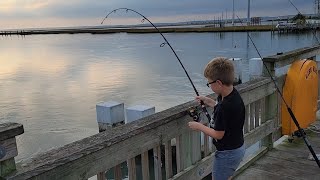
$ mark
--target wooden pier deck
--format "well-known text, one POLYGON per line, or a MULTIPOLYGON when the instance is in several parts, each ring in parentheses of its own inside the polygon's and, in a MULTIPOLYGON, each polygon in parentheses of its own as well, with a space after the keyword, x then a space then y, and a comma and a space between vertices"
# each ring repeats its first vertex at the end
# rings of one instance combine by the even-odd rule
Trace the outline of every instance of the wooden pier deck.
MULTIPOLYGON (((264 180, 274 179, 279 180, 285 179, 286 180, 320 180, 320 168, 318 167, 316 162, 308 159, 310 152, 302 138, 298 138, 291 143, 286 139, 281 143, 276 146, 270 151, 269 150, 266 154, 256 161, 243 172, 233 179, 238 180, 251 180, 255 179, 264 180)), ((311 144, 316 154, 320 154, 320 135, 307 129, 307 137, 311 144)), ((318 127, 320 127, 320 122, 319 120, 314 124, 318 127)))

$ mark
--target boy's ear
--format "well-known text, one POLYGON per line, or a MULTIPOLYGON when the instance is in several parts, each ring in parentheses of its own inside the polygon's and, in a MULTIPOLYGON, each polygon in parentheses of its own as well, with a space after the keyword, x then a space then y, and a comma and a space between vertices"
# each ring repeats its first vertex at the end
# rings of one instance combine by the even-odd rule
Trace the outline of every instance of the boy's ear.
POLYGON ((220 80, 217 80, 217 82, 221 87, 223 84, 224 83, 220 80))

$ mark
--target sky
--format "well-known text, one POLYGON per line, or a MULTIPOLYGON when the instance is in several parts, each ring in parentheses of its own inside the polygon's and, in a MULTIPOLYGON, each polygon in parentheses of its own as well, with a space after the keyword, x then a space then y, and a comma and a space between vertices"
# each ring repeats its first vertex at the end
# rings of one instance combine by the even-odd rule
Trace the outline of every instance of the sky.
MULTIPOLYGON (((106 14, 117 8, 128 8, 133 9, 139 12, 155 23, 164 22, 177 22, 199 20, 208 20, 223 16, 232 17, 232 4, 233 0, 0 0, 0 29, 23 28, 63 27, 80 26, 98 26, 106 14)), ((251 0, 251 16, 276 16, 297 14, 297 10, 290 4, 289 0, 251 0)), ((104 24, 109 25, 119 24, 123 25, 132 24, 140 24, 142 19, 135 14, 122 11, 118 11, 117 13, 113 13, 104 24)), ((315 13, 314 0, 291 0, 301 13, 315 13)), ((235 6, 235 14, 241 17, 247 17, 247 4, 248 0, 234 0, 235 6)))

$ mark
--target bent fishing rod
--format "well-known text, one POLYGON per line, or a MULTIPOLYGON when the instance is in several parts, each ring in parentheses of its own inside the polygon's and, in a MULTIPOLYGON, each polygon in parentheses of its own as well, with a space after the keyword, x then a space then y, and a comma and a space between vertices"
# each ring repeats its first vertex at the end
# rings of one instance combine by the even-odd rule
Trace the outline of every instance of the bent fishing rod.
MULTIPOLYGON (((262 56, 259 51, 256 45, 250 35, 248 31, 247 34, 247 35, 249 38, 261 60, 267 72, 274 84, 276 89, 285 105, 290 116, 294 123, 298 129, 298 132, 299 134, 303 139, 308 148, 316 162, 319 168, 320 168, 320 162, 309 141, 306 136, 306 135, 305 131, 301 128, 296 117, 293 112, 290 106, 289 106, 284 98, 284 97, 277 84, 269 69, 265 62, 263 60, 262 56)), ((243 27, 244 25, 238 15, 237 17, 238 19, 242 25, 243 27)))
MULTIPOLYGON (((174 50, 171 45, 165 37, 155 25, 146 17, 140 13, 132 9, 128 8, 117 8, 108 13, 104 19, 102 20, 101 24, 108 18, 110 14, 115 13, 119 10, 124 10, 127 12, 131 11, 139 15, 143 18, 141 22, 143 23, 146 20, 153 26, 162 37, 163 38, 165 42, 160 45, 160 47, 162 47, 167 44, 170 48, 174 54, 179 63, 183 69, 189 80, 197 96, 199 96, 199 94, 187 71, 186 70, 180 59, 174 50)), ((201 100, 200 102, 202 110, 205 114, 208 119, 208 122, 210 122, 211 118, 207 110, 203 101, 201 100)), ((195 121, 199 121, 199 117, 195 111, 196 110, 190 110, 190 116, 192 116, 193 117, 195 121)))

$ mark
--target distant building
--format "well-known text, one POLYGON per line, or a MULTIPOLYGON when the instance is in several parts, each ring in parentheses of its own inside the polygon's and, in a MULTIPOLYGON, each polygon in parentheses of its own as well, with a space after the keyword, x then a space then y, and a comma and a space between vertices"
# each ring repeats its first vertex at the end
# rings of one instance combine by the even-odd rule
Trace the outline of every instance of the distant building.
POLYGON ((254 25, 260 25, 261 23, 261 17, 252 17, 251 20, 251 24, 254 25))

